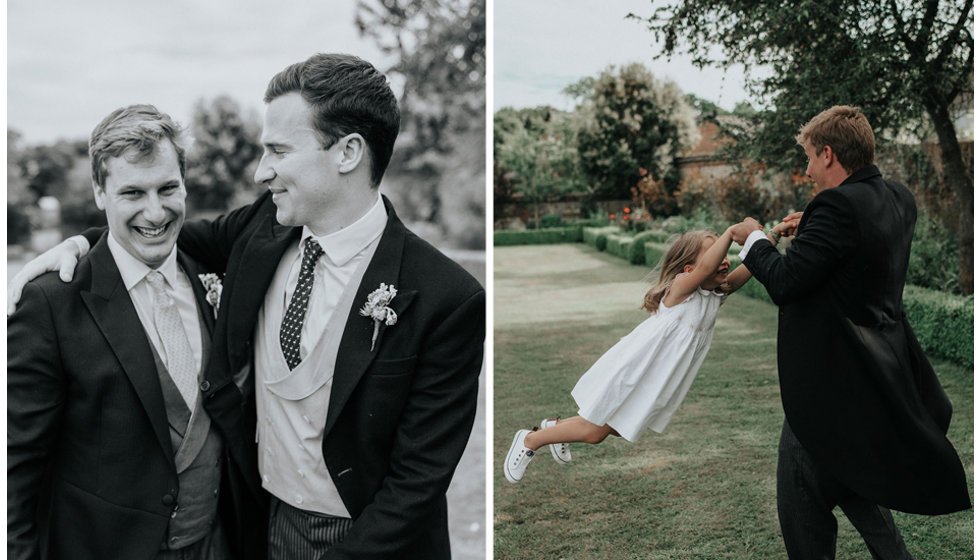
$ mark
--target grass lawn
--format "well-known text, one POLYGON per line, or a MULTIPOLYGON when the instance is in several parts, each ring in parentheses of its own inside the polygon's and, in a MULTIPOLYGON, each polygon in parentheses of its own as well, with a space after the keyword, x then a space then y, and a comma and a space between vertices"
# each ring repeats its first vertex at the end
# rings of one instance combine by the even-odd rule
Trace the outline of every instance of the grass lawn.
MULTIPOLYGON (((538 424, 545 417, 574 415, 577 408, 569 393, 579 377, 600 355, 647 316, 640 309, 647 270, 579 244, 495 247, 493 473, 494 495, 494 557, 501 559, 786 559, 775 510, 775 480, 777 444, 783 418, 775 364, 777 307, 734 294, 721 309, 711 350, 684 402, 663 435, 648 431, 635 445, 613 437, 600 445, 572 444, 573 463, 567 467, 555 463, 545 448, 531 464, 521 484, 507 482, 500 467, 516 430, 538 424)), ((894 514, 911 553, 919 559, 973 559, 973 511, 937 517, 894 514)), ((973 370, 938 361, 933 364, 953 402, 954 414, 949 436, 965 464, 973 493, 973 370)), ((862 540, 839 510, 838 559, 871 558, 862 540)))

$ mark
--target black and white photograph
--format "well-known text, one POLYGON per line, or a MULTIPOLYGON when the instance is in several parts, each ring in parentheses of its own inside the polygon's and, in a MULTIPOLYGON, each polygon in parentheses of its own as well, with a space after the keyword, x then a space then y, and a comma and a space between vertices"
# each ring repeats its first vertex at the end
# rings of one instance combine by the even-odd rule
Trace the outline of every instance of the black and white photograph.
POLYGON ((136 3, 111 0, 55 2, 7 4, 7 529, 9 559, 167 560, 437 558, 486 558, 486 239, 486 3, 482 0, 408 0, 136 3))

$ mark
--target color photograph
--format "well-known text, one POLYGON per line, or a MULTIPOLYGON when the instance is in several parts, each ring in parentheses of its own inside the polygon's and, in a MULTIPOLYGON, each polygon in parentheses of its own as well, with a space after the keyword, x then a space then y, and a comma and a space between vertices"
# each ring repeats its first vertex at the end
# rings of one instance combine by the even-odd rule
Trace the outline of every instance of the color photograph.
POLYGON ((660 559, 973 558, 973 5, 959 2, 709 2, 698 0, 606 3, 496 0, 493 5, 493 272, 494 325, 493 474, 494 558, 647 558, 660 559))

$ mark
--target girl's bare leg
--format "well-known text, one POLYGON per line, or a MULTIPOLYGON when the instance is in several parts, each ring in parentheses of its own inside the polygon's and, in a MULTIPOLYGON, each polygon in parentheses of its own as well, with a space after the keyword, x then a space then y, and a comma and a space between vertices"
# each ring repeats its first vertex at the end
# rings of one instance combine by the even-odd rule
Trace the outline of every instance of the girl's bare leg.
POLYGON ((525 438, 524 446, 530 449, 535 450, 545 445, 555 443, 562 443, 581 442, 595 444, 602 442, 609 434, 618 435, 609 425, 599 426, 590 422, 579 416, 565 419, 560 419, 557 424, 551 427, 529 433, 525 438))

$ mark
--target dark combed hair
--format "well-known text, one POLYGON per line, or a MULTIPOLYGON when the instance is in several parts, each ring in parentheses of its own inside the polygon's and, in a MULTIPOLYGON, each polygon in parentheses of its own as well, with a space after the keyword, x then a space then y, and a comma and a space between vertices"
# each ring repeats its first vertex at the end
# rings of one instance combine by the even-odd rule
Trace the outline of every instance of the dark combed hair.
POLYGON ((168 115, 147 104, 138 104, 117 109, 108 115, 94 129, 89 140, 89 153, 91 161, 93 182, 100 187, 104 187, 107 174, 108 158, 125 156, 132 161, 142 161, 155 155, 158 146, 163 140, 168 140, 174 145, 182 178, 184 175, 186 163, 186 139, 183 129, 168 115))
POLYGON ((395 96, 384 75, 367 62, 355 56, 342 54, 317 54, 304 61, 290 65, 272 78, 267 87, 264 99, 266 103, 291 92, 298 92, 313 109, 313 127, 321 137, 325 148, 331 146, 347 134, 358 133, 365 139, 371 155, 371 180, 374 187, 378 186, 390 161, 400 124, 400 114, 395 96))

